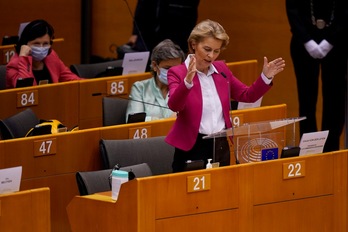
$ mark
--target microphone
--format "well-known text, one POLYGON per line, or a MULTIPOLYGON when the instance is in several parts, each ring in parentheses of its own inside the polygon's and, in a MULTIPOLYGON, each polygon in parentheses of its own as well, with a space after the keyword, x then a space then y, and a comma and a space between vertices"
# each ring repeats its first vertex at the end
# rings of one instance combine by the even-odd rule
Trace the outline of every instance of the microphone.
MULTIPOLYGON (((231 94, 229 82, 227 79, 228 90, 228 93, 230 112, 232 111, 231 102, 231 94)), ((234 134, 234 129, 232 117, 229 119, 231 120, 232 128, 231 127, 232 131, 232 138, 234 134)), ((234 152, 235 160, 236 164, 239 164, 240 163, 236 154, 236 152, 234 152)), ((226 80, 227 78, 226 74, 224 72, 220 72, 222 76, 223 76, 226 80)), ((232 142, 233 144, 233 139, 232 142)))
MULTIPOLYGON (((114 96, 112 97, 116 97, 122 99, 133 101, 141 103, 150 105, 155 106, 166 109, 171 109, 167 106, 162 106, 157 104, 146 102, 139 100, 133 99, 128 97, 126 98, 124 97, 114 96)), ((94 96, 98 96, 107 95, 107 93, 101 92, 97 92, 93 93, 90 95, 94 96)))
POLYGON ((142 101, 129 98, 121 98, 123 99, 127 99, 128 100, 137 102, 149 105, 155 106, 166 109, 171 109, 169 107, 165 106, 163 106, 156 104, 142 101))
MULTIPOLYGON (((166 109, 171 109, 167 106, 162 106, 157 104, 146 102, 139 100, 134 99, 127 97, 126 99, 125 97, 113 96, 114 97, 115 97, 126 100, 133 101, 145 104, 154 106, 166 109)), ((107 93, 100 92, 96 92, 91 94, 93 96, 98 96, 107 95, 107 93)))
POLYGON ((146 51, 149 51, 149 49, 148 49, 144 39, 142 35, 141 31, 138 26, 137 21, 136 23, 135 17, 130 8, 127 0, 124 0, 124 2, 125 2, 130 15, 132 19, 137 31, 138 31, 139 35, 140 38, 143 44, 146 51))

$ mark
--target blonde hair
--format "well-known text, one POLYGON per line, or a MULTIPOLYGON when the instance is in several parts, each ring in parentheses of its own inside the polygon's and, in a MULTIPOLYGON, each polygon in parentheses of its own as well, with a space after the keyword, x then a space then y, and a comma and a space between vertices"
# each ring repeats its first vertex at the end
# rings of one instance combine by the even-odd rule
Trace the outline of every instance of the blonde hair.
POLYGON ((194 53, 194 51, 192 45, 193 42, 198 43, 202 41, 206 38, 211 37, 222 41, 222 43, 221 50, 225 49, 227 46, 229 42, 229 37, 222 26, 218 23, 209 19, 206 19, 195 26, 190 35, 188 39, 189 54, 190 53, 194 53))

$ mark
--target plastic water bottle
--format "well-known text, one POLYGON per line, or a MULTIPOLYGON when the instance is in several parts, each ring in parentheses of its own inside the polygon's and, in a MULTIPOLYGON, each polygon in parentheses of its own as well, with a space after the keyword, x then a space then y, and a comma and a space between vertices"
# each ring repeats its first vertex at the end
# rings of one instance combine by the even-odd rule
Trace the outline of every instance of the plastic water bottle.
POLYGON ((122 183, 124 183, 128 181, 128 172, 126 171, 119 170, 116 170, 112 171, 112 198, 113 200, 117 200, 118 196, 122 183))

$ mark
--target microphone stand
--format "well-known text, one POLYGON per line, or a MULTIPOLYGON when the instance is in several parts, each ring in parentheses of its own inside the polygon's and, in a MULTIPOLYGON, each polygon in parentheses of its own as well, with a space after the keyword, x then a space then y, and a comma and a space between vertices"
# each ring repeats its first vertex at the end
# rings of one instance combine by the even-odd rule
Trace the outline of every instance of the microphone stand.
MULTIPOLYGON (((232 112, 231 101, 231 93, 229 81, 227 78, 226 74, 223 72, 221 72, 221 75, 227 80, 228 92, 229 109, 229 112, 232 112)), ((232 128, 232 139, 234 136, 234 127, 233 123, 232 116, 230 116, 231 123, 232 125, 231 130, 232 128)), ((239 162, 236 152, 237 149, 234 149, 234 153, 235 159, 236 164, 239 164, 239 162)), ((233 143, 233 138, 231 142, 233 143)), ((214 145, 215 147, 215 144, 214 145)))

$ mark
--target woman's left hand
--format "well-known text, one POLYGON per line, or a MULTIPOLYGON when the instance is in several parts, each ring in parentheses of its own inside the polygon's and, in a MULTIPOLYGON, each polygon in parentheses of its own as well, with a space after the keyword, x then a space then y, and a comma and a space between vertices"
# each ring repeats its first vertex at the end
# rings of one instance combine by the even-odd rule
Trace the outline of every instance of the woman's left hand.
POLYGON ((283 58, 278 58, 270 62, 269 63, 267 57, 264 57, 263 73, 268 79, 272 79, 273 77, 279 73, 284 70, 285 64, 285 60, 284 62, 283 58))

